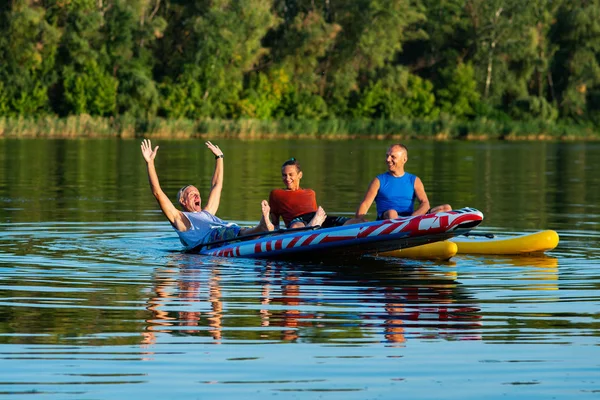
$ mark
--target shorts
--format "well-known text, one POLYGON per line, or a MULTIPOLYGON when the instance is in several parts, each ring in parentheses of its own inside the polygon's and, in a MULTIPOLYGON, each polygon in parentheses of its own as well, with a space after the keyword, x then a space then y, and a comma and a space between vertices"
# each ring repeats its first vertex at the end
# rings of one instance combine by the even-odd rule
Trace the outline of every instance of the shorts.
POLYGON ((232 239, 238 236, 241 230, 240 226, 233 224, 233 225, 212 227, 211 230, 203 242, 206 243, 223 240, 227 240, 232 239))
MULTIPOLYGON (((322 228, 326 228, 344 225, 350 218, 346 217, 327 216, 325 220, 321 226, 322 228)), ((287 227, 289 228, 293 223, 297 222, 301 222, 307 225, 316 213, 312 212, 298 216, 291 220, 287 227)))
MULTIPOLYGON (((404 213, 398 213, 399 217, 407 217, 412 216, 412 212, 410 213, 406 212, 404 213)), ((377 216, 377 220, 383 220, 388 219, 383 217, 383 213, 377 216)), ((428 214, 431 212, 431 209, 430 209, 425 213, 428 214)))

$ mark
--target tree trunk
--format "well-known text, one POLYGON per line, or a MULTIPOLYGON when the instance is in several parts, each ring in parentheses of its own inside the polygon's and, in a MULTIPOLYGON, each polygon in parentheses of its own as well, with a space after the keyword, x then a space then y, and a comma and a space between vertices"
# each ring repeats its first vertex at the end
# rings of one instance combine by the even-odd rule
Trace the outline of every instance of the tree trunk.
POLYGON ((486 78, 484 94, 484 98, 488 97, 492 79, 493 61, 494 52, 496 44, 496 42, 492 40, 490 47, 490 49, 488 55, 488 59, 487 74, 486 78))

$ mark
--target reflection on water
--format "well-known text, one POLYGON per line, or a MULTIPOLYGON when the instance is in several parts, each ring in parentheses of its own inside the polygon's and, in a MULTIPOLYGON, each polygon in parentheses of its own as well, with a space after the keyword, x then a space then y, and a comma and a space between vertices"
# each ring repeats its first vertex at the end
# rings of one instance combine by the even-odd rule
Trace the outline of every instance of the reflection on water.
POLYGON ((455 271, 432 271, 417 265, 404 267, 396 264, 392 275, 386 262, 370 260, 369 265, 335 267, 304 265, 301 270, 291 264, 255 261, 252 275, 248 281, 237 281, 234 287, 228 285, 227 271, 216 265, 206 264, 158 270, 153 291, 156 295, 149 298, 147 309, 153 311, 153 316, 147 320, 146 343, 155 342, 157 332, 181 335, 194 335, 213 339, 213 343, 221 343, 223 339, 234 340, 298 341, 315 343, 383 341, 404 343, 407 336, 422 338, 446 337, 456 339, 472 339, 478 337, 479 320, 478 309, 457 284, 455 271))
MULTIPOLYGON (((171 397, 234 398, 280 395, 290 398, 330 397, 349 399, 408 397, 517 399, 588 398, 600 390, 598 378, 600 279, 599 245, 600 201, 598 190, 599 145, 456 143, 413 143, 412 168, 426 179, 430 199, 480 208, 487 215, 482 228, 498 234, 547 229, 557 229, 562 240, 557 248, 542 256, 455 256, 448 263, 369 256, 349 263, 300 263, 203 257, 181 253, 178 239, 160 214, 150 194, 137 143, 122 141, 77 142, 45 141, 0 141, 0 397, 16 395, 40 396, 51 399, 171 397), (60 169, 51 161, 62 156, 60 169)), ((290 151, 307 161, 305 179, 328 209, 347 213, 358 203, 359 191, 379 169, 381 143, 300 143, 294 148, 280 143, 224 143, 228 158, 223 217, 255 223, 258 201, 280 181, 277 171, 269 169, 290 151), (259 154, 272 154, 253 164, 259 154), (240 190, 246 200, 240 205, 240 190)), ((189 179, 208 179, 197 175, 215 162, 189 154, 189 143, 170 142, 161 169, 172 193, 189 179)))

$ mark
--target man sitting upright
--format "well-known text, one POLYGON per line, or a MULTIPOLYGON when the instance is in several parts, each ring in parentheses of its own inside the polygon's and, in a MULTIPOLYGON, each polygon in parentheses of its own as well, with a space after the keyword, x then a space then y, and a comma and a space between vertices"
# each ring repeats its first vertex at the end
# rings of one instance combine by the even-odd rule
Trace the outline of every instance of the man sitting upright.
POLYGON ((386 160, 388 171, 379 175, 372 180, 364 197, 356 212, 356 218, 364 218, 374 200, 376 203, 378 220, 398 218, 400 216, 414 216, 451 210, 451 206, 446 204, 430 208, 430 204, 422 182, 420 178, 405 171, 404 166, 408 159, 408 150, 404 144, 394 144, 387 149, 386 160), (415 199, 419 202, 419 206, 414 210, 415 199))

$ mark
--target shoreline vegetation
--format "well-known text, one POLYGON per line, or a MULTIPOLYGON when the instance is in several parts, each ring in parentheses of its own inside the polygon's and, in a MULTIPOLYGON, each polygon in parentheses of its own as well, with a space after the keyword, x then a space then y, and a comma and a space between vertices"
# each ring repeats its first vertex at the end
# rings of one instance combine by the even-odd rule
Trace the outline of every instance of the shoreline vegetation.
POLYGON ((600 0, 481 1, 393 0, 254 0, 190 1, 66 0, 25 1, 0 2, 0 118, 0 138, 41 138, 117 137, 277 139, 300 138, 328 140, 362 138, 389 140, 427 139, 435 140, 598 140, 600 136, 600 0))
POLYGON ((139 138, 143 137, 167 139, 220 138, 233 138, 243 140, 268 139, 315 139, 338 140, 361 138, 381 140, 399 139, 444 140, 570 140, 591 141, 600 140, 600 133, 590 126, 572 125, 543 121, 499 121, 482 118, 470 121, 447 119, 441 118, 433 120, 406 119, 402 120, 368 119, 328 119, 322 120, 292 119, 270 120, 244 119, 231 120, 209 119, 171 119, 157 118, 142 119, 125 116, 111 117, 97 117, 85 115, 62 118, 52 116, 27 118, 23 117, 0 117, 0 138, 73 138, 139 138))

